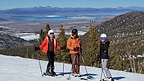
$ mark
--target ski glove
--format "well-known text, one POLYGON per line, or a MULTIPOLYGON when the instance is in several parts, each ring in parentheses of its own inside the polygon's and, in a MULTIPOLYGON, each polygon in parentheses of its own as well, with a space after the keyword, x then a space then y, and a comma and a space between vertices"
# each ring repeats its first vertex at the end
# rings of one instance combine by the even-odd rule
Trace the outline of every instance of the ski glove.
POLYGON ((39 47, 35 47, 35 51, 37 51, 41 49, 39 47))
POLYGON ((79 49, 81 48, 78 47, 74 48, 74 51, 79 51, 79 49))

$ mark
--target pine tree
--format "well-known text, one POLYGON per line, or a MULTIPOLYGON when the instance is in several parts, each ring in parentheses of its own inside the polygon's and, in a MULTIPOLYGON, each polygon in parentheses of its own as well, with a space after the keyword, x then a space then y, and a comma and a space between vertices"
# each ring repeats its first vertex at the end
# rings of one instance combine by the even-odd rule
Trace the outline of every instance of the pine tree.
POLYGON ((46 33, 49 33, 47 32, 51 29, 49 24, 46 24, 45 29, 46 29, 46 33))
POLYGON ((43 29, 41 29, 40 36, 39 42, 40 40, 40 42, 44 39, 48 32, 51 28, 50 28, 49 24, 46 24, 45 28, 43 29))
POLYGON ((41 28, 40 35, 39 42, 41 42, 44 38, 44 33, 42 29, 41 28))
POLYGON ((90 25, 90 28, 88 32, 87 36, 85 40, 86 40, 85 43, 82 44, 82 46, 84 57, 86 64, 90 65, 91 66, 98 66, 99 65, 97 60, 99 59, 98 56, 99 48, 98 44, 99 46, 99 41, 97 36, 98 36, 96 31, 96 27, 92 25, 90 25))
POLYGON ((60 43, 61 49, 62 50, 60 55, 59 53, 56 57, 57 62, 58 61, 62 61, 65 62, 69 61, 69 58, 67 53, 66 44, 67 39, 65 33, 65 31, 63 25, 61 25, 60 28, 60 32, 57 39, 58 39, 59 43, 60 43))
POLYGON ((58 39, 60 43, 62 48, 66 49, 66 40, 65 31, 63 25, 61 25, 60 28, 60 32, 57 39, 58 39))

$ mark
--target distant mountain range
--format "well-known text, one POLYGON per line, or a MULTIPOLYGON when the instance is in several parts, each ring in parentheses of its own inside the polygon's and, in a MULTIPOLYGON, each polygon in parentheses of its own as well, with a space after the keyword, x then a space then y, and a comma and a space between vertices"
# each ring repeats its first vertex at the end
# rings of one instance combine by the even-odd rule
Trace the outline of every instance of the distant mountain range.
POLYGON ((53 14, 57 14, 61 15, 59 14, 65 15, 80 14, 92 14, 96 13, 94 14, 101 13, 119 13, 131 11, 144 11, 144 7, 130 7, 122 8, 124 7, 112 8, 62 8, 47 6, 49 7, 41 7, 25 8, 19 8, 4 10, 0 10, 0 14, 51 14, 49 15, 53 14))
POLYGON ((8 21, 8 20, 1 18, 0 17, 0 21, 8 21))
POLYGON ((58 20, 62 21, 65 20, 74 20, 81 19, 85 20, 83 19, 90 20, 99 20, 106 19, 103 17, 110 16, 115 16, 123 14, 128 12, 135 11, 144 11, 144 7, 129 7, 123 8, 125 7, 111 8, 61 8, 48 6, 46 7, 41 7, 25 8, 19 8, 3 10, 0 10, 0 21, 24 21, 22 20, 27 21, 42 21, 51 20, 49 21, 55 20, 53 21, 58 20))

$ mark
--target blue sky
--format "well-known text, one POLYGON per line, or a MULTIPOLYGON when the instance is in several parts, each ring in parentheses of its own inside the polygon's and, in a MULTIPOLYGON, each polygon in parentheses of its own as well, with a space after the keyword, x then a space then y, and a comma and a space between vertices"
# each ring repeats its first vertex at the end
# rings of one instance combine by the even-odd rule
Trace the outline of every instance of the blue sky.
POLYGON ((110 7, 108 8, 115 7, 124 7, 135 6, 144 7, 144 0, 0 0, 0 10, 6 9, 17 8, 21 8, 34 7, 45 6, 43 7, 47 6, 60 7, 83 7, 81 8, 85 7, 96 8, 101 8, 110 7))

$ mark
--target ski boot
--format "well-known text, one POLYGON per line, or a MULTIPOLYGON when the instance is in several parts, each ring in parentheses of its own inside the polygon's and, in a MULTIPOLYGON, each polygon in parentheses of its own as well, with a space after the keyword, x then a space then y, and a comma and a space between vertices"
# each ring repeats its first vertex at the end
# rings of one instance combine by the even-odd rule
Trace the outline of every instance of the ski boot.
POLYGON ((52 68, 51 71, 51 76, 57 76, 55 72, 54 73, 54 68, 52 68))
POLYGON ((72 76, 77 77, 81 77, 80 74, 74 73, 72 73, 72 76))
POLYGON ((53 74, 50 72, 50 68, 47 68, 46 72, 42 74, 45 76, 51 76, 53 74))

